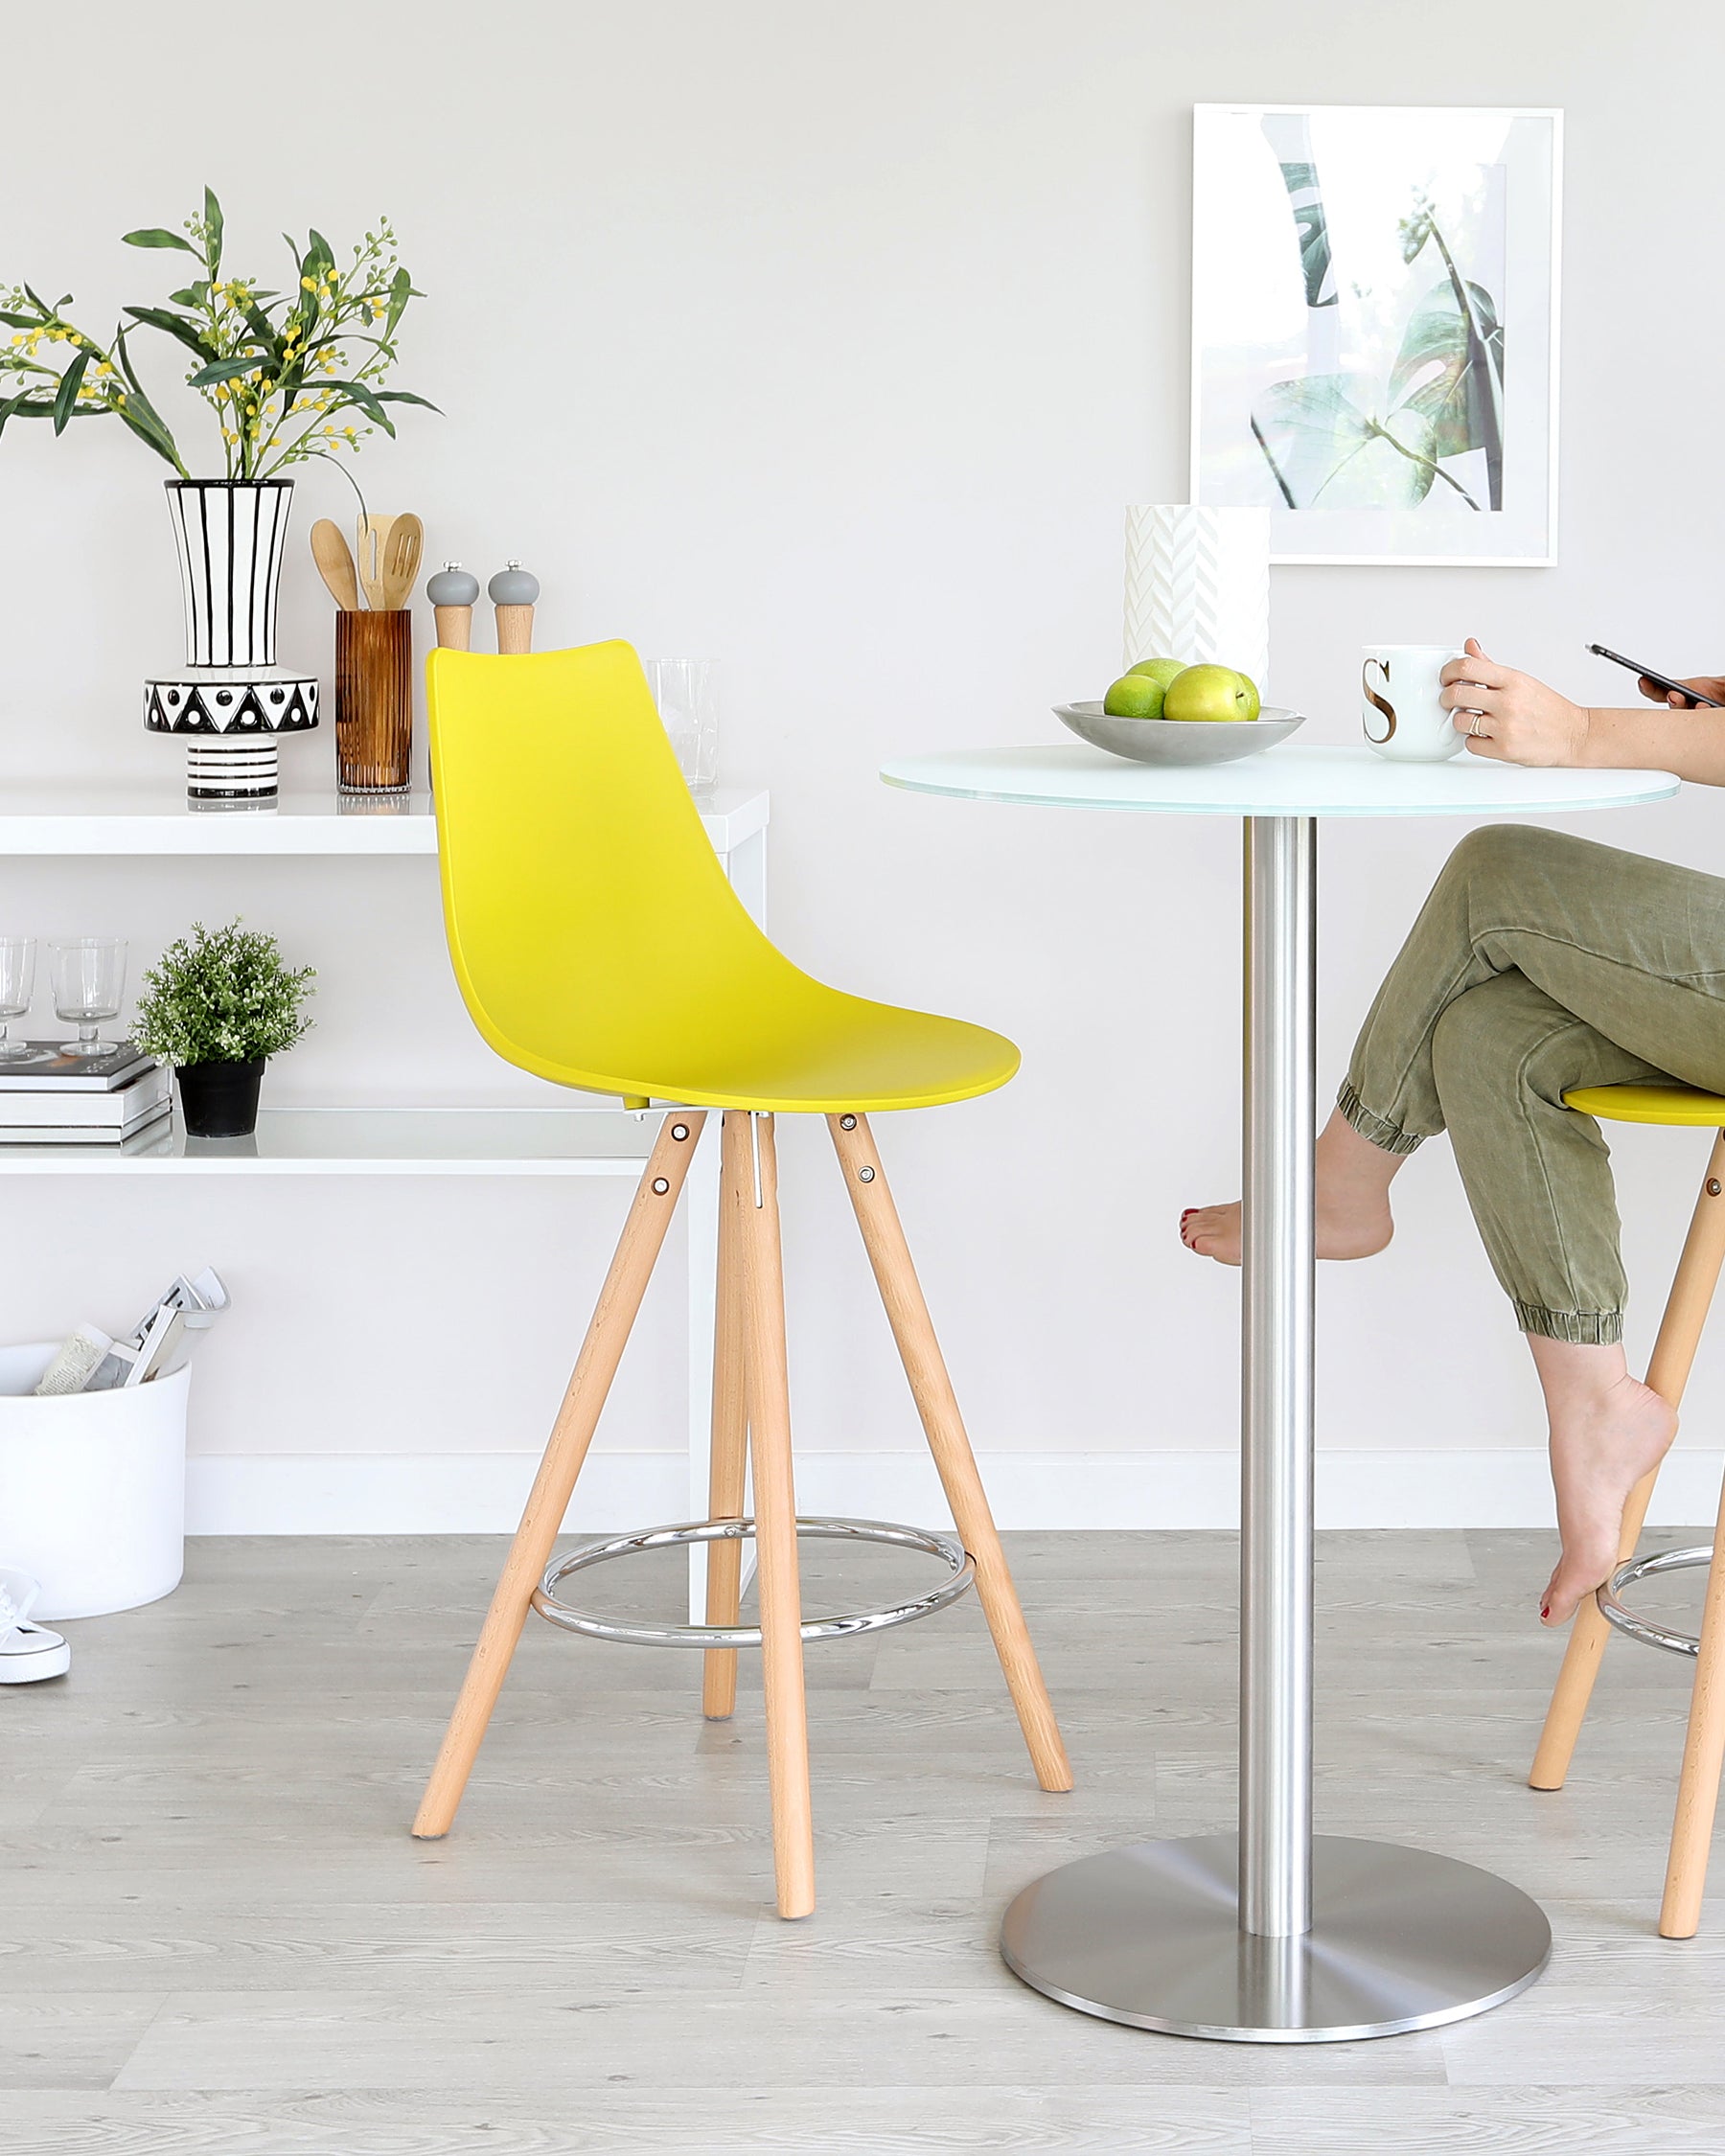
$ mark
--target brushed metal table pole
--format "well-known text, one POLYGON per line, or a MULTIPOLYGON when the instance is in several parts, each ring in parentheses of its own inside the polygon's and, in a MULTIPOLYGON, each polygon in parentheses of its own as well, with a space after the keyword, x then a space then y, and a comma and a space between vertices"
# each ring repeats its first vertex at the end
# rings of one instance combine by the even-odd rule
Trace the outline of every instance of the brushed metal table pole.
POLYGON ((1316 1087, 1316 829, 1312 818, 1277 817, 1245 822, 1242 1395, 1239 1914, 1242 1930, 1270 1939, 1303 1935, 1311 1930, 1314 1505, 1314 1128, 1316 1087))
POLYGON ((1240 1744, 1239 1831, 1139 1845, 1070 1863, 1025 1889, 1008 1909, 1001 1952, 1020 1978, 1061 2003, 1099 2017, 1164 2032, 1236 2041, 1300 2043, 1390 2035, 1466 2018, 1513 1996, 1537 1977, 1551 1954, 1550 1925, 1533 1900, 1495 1875, 1450 1858, 1377 1842, 1313 1835, 1314 1223, 1316 819, 1306 814, 1245 818, 1245 1036, 1240 1744))

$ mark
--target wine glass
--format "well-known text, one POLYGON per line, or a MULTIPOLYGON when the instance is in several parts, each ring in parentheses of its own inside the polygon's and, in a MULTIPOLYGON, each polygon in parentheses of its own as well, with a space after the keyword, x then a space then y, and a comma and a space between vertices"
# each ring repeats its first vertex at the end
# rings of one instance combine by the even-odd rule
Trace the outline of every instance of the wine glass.
POLYGON ((716 781, 718 724, 718 662, 700 659, 649 659, 645 667, 650 688, 685 778, 698 799, 709 798, 716 781))
POLYGON ((80 1028, 77 1041, 61 1044, 61 1053, 97 1058, 114 1052, 121 1044, 98 1039, 99 1023, 118 1017, 124 993, 127 947, 126 939, 114 937, 85 937, 55 941, 51 944, 54 1000, 58 1018, 80 1028))
POLYGON ((33 998, 35 952, 34 938, 0 936, 0 1064, 14 1065, 47 1060, 47 1051, 8 1038, 10 1021, 27 1015, 33 998))

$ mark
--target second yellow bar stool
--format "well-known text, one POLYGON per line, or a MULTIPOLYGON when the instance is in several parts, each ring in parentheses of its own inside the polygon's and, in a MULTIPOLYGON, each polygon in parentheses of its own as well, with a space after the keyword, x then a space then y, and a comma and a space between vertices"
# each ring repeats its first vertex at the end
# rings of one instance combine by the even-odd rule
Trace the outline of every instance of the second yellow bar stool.
POLYGON ((456 978, 477 1030, 509 1062, 574 1089, 678 1105, 664 1115, 413 1826, 422 1838, 448 1831, 530 1608, 579 1633, 704 1648, 704 1711, 719 1718, 733 1709, 737 1641, 762 1646, 777 1908, 791 1918, 814 1909, 814 1850, 802 1662, 803 1642, 906 1620, 941 1607, 974 1579, 1041 1786, 1069 1789, 1070 1769, 867 1118, 870 1113, 962 1101, 1003 1086, 1020 1062, 1012 1044, 982 1027, 845 995, 804 975, 765 937, 734 895, 706 837, 632 649, 612 643, 530 657, 434 653, 427 674, 445 922, 456 978), (868 1521, 797 1521, 794 1504, 773 1117, 784 1112, 824 1115, 959 1539, 868 1521), (551 1552, 709 1109, 724 1112, 709 1520, 619 1537, 552 1568, 551 1552), (946 1558, 950 1576, 933 1593, 893 1609, 803 1622, 797 1555, 798 1531, 914 1546, 946 1558), (690 1541, 709 1548, 707 1626, 620 1627, 569 1606, 562 1582, 596 1558, 690 1541), (752 1532, 759 1548, 760 1626, 739 1623, 741 1539, 752 1532), (751 1467, 755 1518, 743 1513, 751 1467))
MULTIPOLYGON (((1635 1553, 1656 1481, 1656 1470, 1636 1487, 1625 1509, 1617 1570, 1598 1594, 1583 1600, 1576 1613, 1530 1778, 1534 1789, 1553 1791, 1563 1786, 1610 1631, 1614 1626, 1639 1641, 1695 1658, 1696 1665, 1659 1928, 1667 1938, 1688 1938, 1698 1927, 1725 1747, 1725 1565, 1714 1558, 1725 1546, 1725 1489, 1714 1546, 1636 1559, 1635 1553), (1705 1566, 1709 1571, 1700 1635, 1685 1635, 1639 1615, 1622 1600, 1622 1591, 1651 1573, 1705 1566)), ((1725 1262, 1725 1099, 1673 1083, 1640 1082, 1572 1089, 1564 1095, 1566 1106, 1602 1120, 1714 1129, 1714 1140, 1647 1370, 1646 1384, 1676 1407, 1680 1404, 1725 1262)))

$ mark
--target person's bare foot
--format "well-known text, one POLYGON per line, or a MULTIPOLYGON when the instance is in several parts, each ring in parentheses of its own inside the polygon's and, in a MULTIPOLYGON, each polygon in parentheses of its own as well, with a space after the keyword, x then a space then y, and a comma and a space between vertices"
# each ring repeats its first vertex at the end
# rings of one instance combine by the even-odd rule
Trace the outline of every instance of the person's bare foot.
MULTIPOLYGON (((1371 1256, 1386 1248, 1394 1232, 1388 1189, 1407 1156, 1387 1154, 1357 1132, 1337 1110, 1317 1138, 1314 1156, 1317 1255, 1322 1258, 1351 1259, 1371 1256)), ((1241 1206, 1237 1203, 1188 1209, 1181 1219, 1182 1240, 1196 1253, 1234 1267, 1241 1263, 1241 1206)))
MULTIPOLYGON (((1552 1628, 1569 1621, 1582 1597, 1603 1583, 1617 1565, 1624 1504, 1636 1483, 1661 1461, 1678 1426, 1676 1411, 1659 1394, 1624 1371, 1604 1385, 1547 1389, 1551 1421, 1550 1453, 1562 1553, 1542 1598, 1541 1621, 1552 1628)), ((1542 1378, 1548 1356, 1540 1356, 1542 1378)), ((1584 1356, 1604 1352, 1583 1348, 1584 1356)))
MULTIPOLYGON (((1387 1247, 1393 1234, 1393 1223, 1387 1198, 1374 1205, 1327 1204, 1321 1193, 1315 1218, 1316 1255, 1322 1259, 1359 1259, 1376 1254, 1387 1247)), ((1182 1240, 1196 1253, 1234 1267, 1241 1263, 1241 1204, 1234 1203, 1189 1210, 1181 1217, 1182 1240)))

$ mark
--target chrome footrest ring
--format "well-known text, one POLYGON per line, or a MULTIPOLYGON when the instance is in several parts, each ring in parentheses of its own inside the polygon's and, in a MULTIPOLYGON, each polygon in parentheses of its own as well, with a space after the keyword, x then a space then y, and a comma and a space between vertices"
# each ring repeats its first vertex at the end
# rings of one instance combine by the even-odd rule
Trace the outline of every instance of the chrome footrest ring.
POLYGON ((1644 1578, 1681 1570, 1709 1568, 1714 1553, 1711 1546, 1654 1552, 1635 1559, 1618 1568, 1605 1584, 1596 1591, 1596 1600, 1601 1615, 1617 1629, 1643 1643, 1690 1657, 1698 1655, 1699 1636, 1669 1628, 1627 1608, 1620 1598, 1622 1592, 1644 1578))
MULTIPOLYGON (((559 1599, 556 1590, 569 1574, 610 1560, 646 1550, 753 1539, 756 1529, 753 1518, 678 1524, 606 1538, 552 1564, 533 1598, 533 1608, 554 1625, 582 1636, 613 1642, 702 1649, 759 1647, 763 1634, 758 1626, 633 1623, 579 1610, 559 1599)), ((798 1518, 794 1525, 799 1539, 885 1544, 936 1557, 949 1567, 949 1576, 928 1594, 890 1607, 809 1619, 800 1626, 804 1643, 865 1634, 924 1617, 954 1601, 974 1584, 974 1563, 956 1538, 890 1523, 842 1518, 798 1518)))

